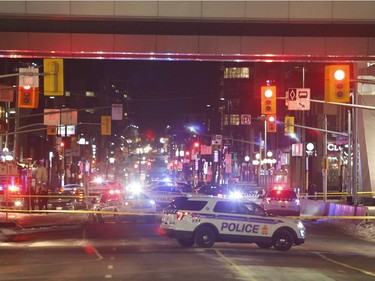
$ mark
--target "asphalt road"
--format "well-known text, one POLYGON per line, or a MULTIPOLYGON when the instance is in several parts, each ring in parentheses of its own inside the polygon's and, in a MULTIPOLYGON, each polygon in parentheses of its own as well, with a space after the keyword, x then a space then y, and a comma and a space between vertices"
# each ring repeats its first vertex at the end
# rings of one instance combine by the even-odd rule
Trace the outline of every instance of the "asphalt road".
MULTIPOLYGON (((90 223, 85 225, 74 223, 65 223, 61 217, 58 226, 33 228, 12 235, 8 242, 0 243, 0 280, 137 280, 141 281, 152 280, 205 280, 263 280, 335 280, 346 281, 375 280, 375 243, 359 240, 339 232, 327 224, 307 222, 308 239, 304 245, 294 247, 285 253, 271 249, 265 250, 251 244, 216 243, 211 249, 190 248, 184 249, 173 240, 158 235, 158 224, 148 224, 144 223, 134 224, 126 222, 120 225, 109 223, 102 225, 90 223)), ((50 215, 49 220, 54 220, 50 215)))

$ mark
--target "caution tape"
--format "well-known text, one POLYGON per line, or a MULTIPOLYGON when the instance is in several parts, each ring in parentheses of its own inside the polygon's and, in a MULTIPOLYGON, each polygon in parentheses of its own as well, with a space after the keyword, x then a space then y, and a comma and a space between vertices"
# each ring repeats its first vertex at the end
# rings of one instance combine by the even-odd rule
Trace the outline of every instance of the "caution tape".
MULTIPOLYGON (((79 214, 90 214, 113 215, 120 215, 143 216, 161 216, 164 214, 160 213, 151 213, 131 212, 113 211, 91 210, 25 210, 5 209, 1 209, 0 212, 17 213, 56 213, 79 214)), ((301 220, 305 221, 312 220, 324 219, 333 220, 375 220, 375 216, 284 216, 284 217, 301 220)))

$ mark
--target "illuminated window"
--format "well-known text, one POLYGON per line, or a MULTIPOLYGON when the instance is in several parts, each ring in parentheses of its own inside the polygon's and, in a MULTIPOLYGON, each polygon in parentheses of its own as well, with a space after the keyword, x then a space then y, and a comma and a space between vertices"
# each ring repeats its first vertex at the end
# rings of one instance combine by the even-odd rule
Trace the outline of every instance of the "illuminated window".
POLYGON ((240 115, 238 114, 230 114, 230 125, 232 126, 236 126, 240 125, 240 115))
POLYGON ((250 72, 248 67, 229 67, 224 69, 224 79, 238 79, 249 78, 250 76, 250 72))

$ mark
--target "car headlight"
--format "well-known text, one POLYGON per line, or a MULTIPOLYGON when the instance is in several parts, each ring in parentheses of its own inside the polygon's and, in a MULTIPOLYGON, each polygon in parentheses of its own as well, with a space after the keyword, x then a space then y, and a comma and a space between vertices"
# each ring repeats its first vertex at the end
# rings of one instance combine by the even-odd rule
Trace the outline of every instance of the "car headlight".
POLYGON ((297 222, 297 227, 301 229, 305 228, 304 227, 303 223, 300 221, 297 222))
POLYGON ((242 192, 235 191, 233 192, 231 192, 229 196, 229 198, 234 199, 239 199, 243 197, 241 193, 242 192))
POLYGON ((22 206, 22 202, 17 200, 16 202, 15 200, 15 206, 19 207, 22 206))
POLYGON ((155 205, 155 203, 156 205, 155 200, 151 199, 150 201, 149 199, 149 202, 151 205, 155 205))

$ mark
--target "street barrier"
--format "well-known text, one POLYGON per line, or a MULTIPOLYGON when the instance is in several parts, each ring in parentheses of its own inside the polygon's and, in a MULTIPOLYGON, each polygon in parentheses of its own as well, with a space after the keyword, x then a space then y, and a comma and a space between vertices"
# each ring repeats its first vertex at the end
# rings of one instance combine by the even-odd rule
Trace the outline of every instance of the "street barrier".
MULTIPOLYGON (((301 215, 297 217, 293 216, 291 217, 303 220, 322 219, 332 219, 355 220, 365 220, 367 221, 375 219, 375 207, 361 206, 356 206, 330 202, 323 202, 307 199, 301 199, 301 215)), ((17 209, 1 209, 0 213, 22 213, 26 214, 41 213, 65 213, 88 214, 97 215, 95 214, 110 215, 129 215, 140 216, 149 215, 149 213, 112 212, 92 210, 92 206, 88 205, 86 210, 53 210, 49 209, 45 210, 17 209)), ((42 197, 57 198, 68 198, 91 199, 96 197, 94 196, 60 196, 42 195, 42 197)), ((24 195, 25 200, 30 197, 41 197, 41 195, 24 195)), ((161 217, 162 213, 155 213, 155 217, 161 217)))

